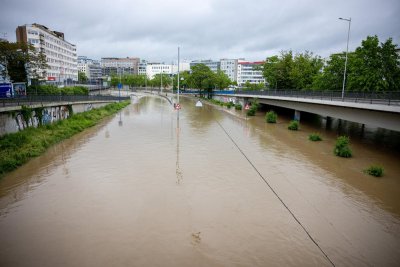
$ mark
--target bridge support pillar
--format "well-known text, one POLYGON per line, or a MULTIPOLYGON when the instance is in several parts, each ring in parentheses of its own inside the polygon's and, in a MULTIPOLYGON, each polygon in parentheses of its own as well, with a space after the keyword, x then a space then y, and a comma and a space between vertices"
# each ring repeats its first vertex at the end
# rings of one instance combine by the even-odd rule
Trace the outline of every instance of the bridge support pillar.
POLYGON ((294 120, 300 121, 300 111, 299 110, 295 110, 294 115, 294 120))
POLYGON ((332 126, 332 118, 328 116, 326 118, 326 122, 325 126, 326 130, 330 130, 332 126))

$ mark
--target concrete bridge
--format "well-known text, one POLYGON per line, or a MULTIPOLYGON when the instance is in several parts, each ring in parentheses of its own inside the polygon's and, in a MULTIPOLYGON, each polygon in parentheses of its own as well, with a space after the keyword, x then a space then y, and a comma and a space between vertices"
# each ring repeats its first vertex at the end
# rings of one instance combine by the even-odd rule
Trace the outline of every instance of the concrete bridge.
POLYGON ((267 105, 286 108, 294 110, 294 119, 300 120, 300 116, 301 112, 307 112, 316 114, 327 117, 332 117, 396 131, 400 131, 400 92, 394 93, 379 94, 375 93, 346 93, 346 97, 342 99, 339 92, 316 92, 288 91, 271 91, 267 92, 247 91, 241 91, 224 93, 224 90, 213 94, 217 96, 233 97, 244 104, 249 103, 252 99, 257 98, 259 103, 267 105))

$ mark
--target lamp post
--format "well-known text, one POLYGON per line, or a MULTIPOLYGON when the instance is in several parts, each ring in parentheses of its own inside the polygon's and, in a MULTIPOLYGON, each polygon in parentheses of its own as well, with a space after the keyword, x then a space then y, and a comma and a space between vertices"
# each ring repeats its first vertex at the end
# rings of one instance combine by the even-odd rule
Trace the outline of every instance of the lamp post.
POLYGON ((179 91, 180 89, 179 90, 180 84, 180 72, 179 74, 180 68, 179 69, 180 59, 180 49, 178 46, 178 74, 177 89, 177 101, 179 105, 179 91))
POLYGON ((161 69, 160 76, 161 74, 160 79, 160 85, 161 95, 163 90, 162 88, 163 84, 162 86, 162 79, 163 65, 161 65, 161 69))
POLYGON ((348 21, 349 23, 348 29, 347 42, 346 52, 345 61, 345 65, 344 74, 342 90, 342 101, 344 101, 344 92, 345 88, 346 74, 347 68, 348 54, 349 36, 350 34, 351 18, 348 19, 344 18, 338 18, 341 20, 348 21))

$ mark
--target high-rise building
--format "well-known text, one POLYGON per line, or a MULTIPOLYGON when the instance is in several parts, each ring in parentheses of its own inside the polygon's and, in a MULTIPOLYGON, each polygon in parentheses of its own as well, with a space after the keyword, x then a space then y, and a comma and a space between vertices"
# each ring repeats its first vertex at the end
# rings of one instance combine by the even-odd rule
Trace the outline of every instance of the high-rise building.
POLYGON ((102 58, 101 61, 102 72, 103 76, 110 76, 113 74, 117 75, 132 74, 138 74, 139 65, 140 59, 138 58, 131 58, 128 57, 124 58, 102 58))
POLYGON ((17 42, 28 43, 33 45, 38 52, 41 52, 45 55, 48 67, 45 71, 45 80, 60 84, 66 84, 75 82, 78 80, 77 59, 76 45, 65 40, 64 33, 51 30, 45 26, 36 23, 32 24, 28 24, 21 26, 17 26, 16 33, 17 42))
POLYGON ((242 60, 238 60, 237 77, 237 82, 239 86, 242 86, 248 82, 251 84, 258 84, 262 83, 265 84, 265 79, 263 76, 262 67, 264 63, 264 61, 251 62, 242 60))

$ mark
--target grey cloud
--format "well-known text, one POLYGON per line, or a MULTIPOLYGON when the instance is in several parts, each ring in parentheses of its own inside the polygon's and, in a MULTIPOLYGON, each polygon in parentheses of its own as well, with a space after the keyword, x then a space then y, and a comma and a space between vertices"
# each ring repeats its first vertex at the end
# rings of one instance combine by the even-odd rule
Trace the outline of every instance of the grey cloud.
POLYGON ((78 45, 78 54, 96 58, 111 56, 137 56, 145 59, 169 62, 175 59, 177 46, 181 46, 183 58, 194 59, 218 59, 224 57, 238 58, 243 57, 256 60, 264 59, 282 50, 291 50, 298 52, 308 50, 325 57, 334 52, 339 52, 345 49, 347 25, 344 21, 339 21, 337 17, 352 17, 352 24, 350 49, 354 49, 368 35, 377 35, 382 42, 391 36, 396 44, 400 42, 399 17, 400 5, 397 0, 355 0, 319 1, 305 0, 301 1, 289 0, 276 1, 254 0, 242 1, 220 0, 187 1, 181 0, 163 1, 159 0, 135 1, 124 0, 106 1, 80 1, 76 0, 64 1, 44 0, 40 1, 18 0, 2 0, 0 12, 0 32, 7 32, 10 40, 15 41, 15 28, 19 25, 36 22, 43 24, 52 29, 64 32, 67 40, 78 45))

